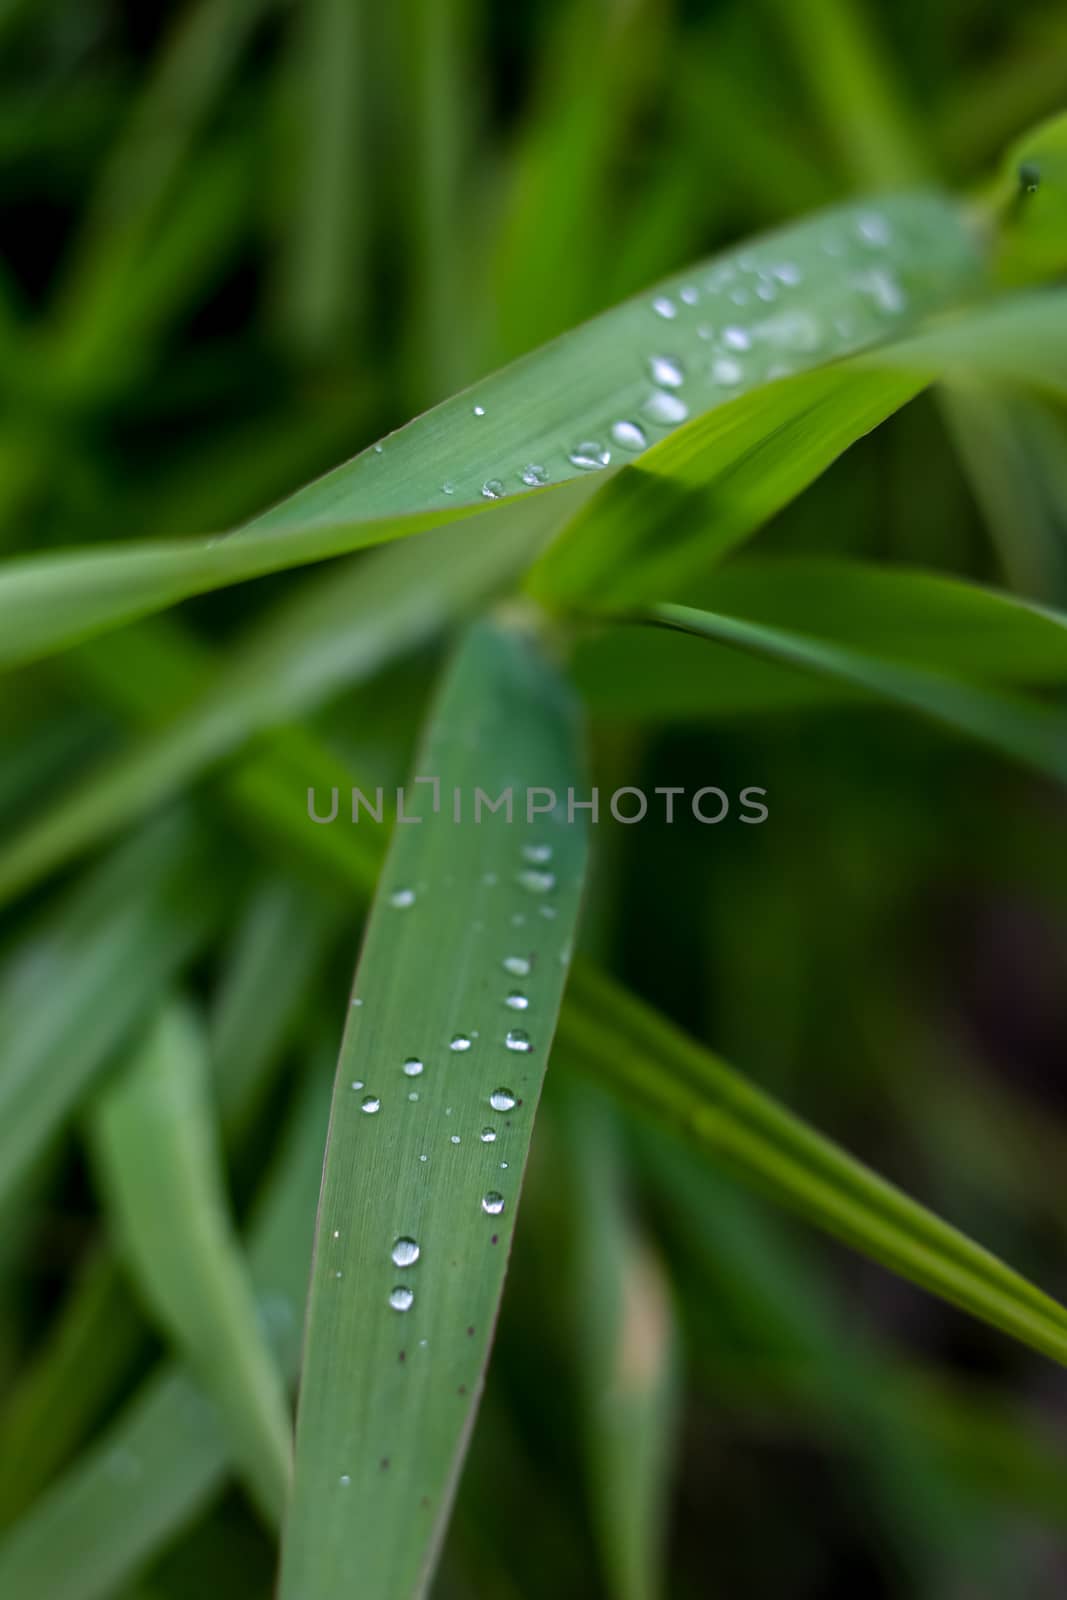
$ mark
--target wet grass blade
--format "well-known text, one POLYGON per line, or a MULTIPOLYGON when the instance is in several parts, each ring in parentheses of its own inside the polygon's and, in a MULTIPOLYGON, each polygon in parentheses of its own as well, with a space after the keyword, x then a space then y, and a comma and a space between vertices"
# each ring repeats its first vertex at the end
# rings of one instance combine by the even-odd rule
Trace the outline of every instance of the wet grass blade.
POLYGON ((1067 394, 1067 297, 1057 291, 1014 296, 1002 303, 980 304, 864 353, 789 376, 706 410, 609 480, 593 501, 576 515, 531 572, 527 586, 544 604, 602 611, 686 594, 722 558, 821 475, 842 453, 940 377, 1013 381, 1067 394))
POLYGON ((944 195, 917 193, 823 214, 720 260, 702 263, 583 325, 450 399, 226 538, 103 548, 11 562, 0 574, 0 665, 14 665, 201 592, 408 535, 460 517, 489 512, 497 497, 540 492, 581 502, 598 476, 690 419, 724 407, 739 393, 764 386, 782 370, 811 369, 905 333, 935 311, 966 304, 985 282, 980 252, 961 207, 944 195), (736 326, 731 285, 746 274, 777 298, 744 327, 736 326))
POLYGON ((927 716, 1061 782, 1067 782, 1067 720, 1062 713, 1032 701, 972 685, 952 677, 892 662, 803 633, 687 607, 662 605, 654 608, 654 619, 665 626, 748 651, 820 676, 845 682, 879 698, 927 716))
POLYGON ((1067 1310, 988 1252, 840 1149, 610 980, 581 964, 575 968, 560 1028, 560 1050, 571 1060, 753 1185, 874 1260, 1067 1366, 1067 1310))
POLYGON ((108 1211, 140 1291, 162 1327, 212 1396, 225 1422, 253 1500, 270 1521, 280 1521, 290 1482, 292 1432, 283 1382, 262 1332, 251 1287, 230 1218, 214 1114, 205 1041, 191 1010, 172 1002, 160 1014, 126 1071, 93 1108, 92 1135, 108 1211))
POLYGON ((397 828, 367 930, 338 1070, 318 1221, 299 1409, 294 1493, 283 1546, 283 1600, 325 1600, 355 1582, 365 1600, 397 1600, 422 1592, 430 1576, 481 1390, 539 1091, 563 985, 585 863, 585 828, 551 806, 581 781, 572 706, 559 678, 531 639, 513 627, 484 624, 472 629, 447 675, 415 772, 440 779, 443 811, 434 815, 432 785, 413 785, 407 808, 420 825, 397 828), (515 824, 502 809, 472 820, 475 787, 492 797, 514 790, 515 824), (549 808, 528 824, 526 799, 549 808), (455 791, 462 795, 463 822, 453 821, 455 791))
MULTIPOLYGON (((187 1369, 168 1363, 147 1380, 111 1426, 27 1514, 0 1538, 0 1593, 46 1600, 104 1600, 120 1591, 182 1527, 188 1525, 222 1489, 232 1462, 232 1446, 219 1414, 187 1369)), ((288 1377, 296 1376, 300 1347, 300 1309, 305 1292, 328 1106, 328 1067, 321 1059, 302 1090, 284 1146, 254 1223, 249 1258, 258 1300, 279 1364, 288 1377)))

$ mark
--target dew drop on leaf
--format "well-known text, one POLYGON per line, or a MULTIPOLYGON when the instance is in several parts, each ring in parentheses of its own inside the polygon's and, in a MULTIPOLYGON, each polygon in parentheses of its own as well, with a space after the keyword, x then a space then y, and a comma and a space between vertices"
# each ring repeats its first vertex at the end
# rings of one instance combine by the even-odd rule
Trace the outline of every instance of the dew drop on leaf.
POLYGON ((658 387, 677 388, 681 386, 684 380, 684 372, 680 363, 672 357, 654 354, 649 361, 649 370, 653 381, 658 387))
POLYGON ((508 1031, 505 1036, 506 1047, 511 1051, 519 1053, 529 1053, 533 1047, 528 1034, 524 1030, 514 1029, 508 1031))
POLYGON ((573 465, 585 470, 594 470, 607 467, 611 458, 609 450, 598 442, 586 440, 576 445, 569 453, 569 459, 573 465))
POLYGON ((514 1109, 516 1102, 516 1097, 510 1089, 505 1087, 499 1087, 490 1094, 489 1102, 494 1111, 505 1112, 514 1109))
POLYGON ((381 1103, 379 1097, 374 1095, 366 1095, 361 1103, 361 1110, 367 1114, 373 1114, 379 1111, 381 1103))
POLYGON ((391 1253, 391 1259, 397 1267, 404 1268, 412 1265, 419 1260, 421 1252, 420 1247, 415 1239, 409 1236, 400 1236, 394 1243, 391 1253))
POLYGON ((414 1292, 408 1286, 395 1286, 388 1296, 388 1302, 391 1308, 399 1312, 407 1312, 414 1302, 414 1292))
POLYGON ((635 452, 645 449, 647 445, 647 436, 640 425, 630 420, 620 420, 613 423, 611 430, 612 436, 616 443, 628 450, 635 452))
POLYGON ((643 412, 651 421, 664 425, 672 425, 685 421, 688 416, 688 407, 678 395, 661 389, 655 389, 643 405, 643 412))
POLYGON ((484 1212, 489 1215, 496 1216, 502 1213, 504 1209, 504 1198, 498 1191, 489 1191, 483 1196, 481 1204, 484 1212))

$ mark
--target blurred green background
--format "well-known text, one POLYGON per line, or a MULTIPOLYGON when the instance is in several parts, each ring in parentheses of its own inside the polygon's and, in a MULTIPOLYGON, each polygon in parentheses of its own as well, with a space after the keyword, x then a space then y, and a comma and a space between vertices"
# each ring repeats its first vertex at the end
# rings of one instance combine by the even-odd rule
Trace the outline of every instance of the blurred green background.
MULTIPOLYGON (((0 0, 0 547, 7 554, 101 540, 202 533, 227 528, 483 373, 691 259, 852 192, 933 178, 963 189, 981 180, 1011 138, 1067 100, 1067 13, 1057 5, 958 0, 846 5, 790 0, 390 0, 219 0, 146 6, 90 0, 0 0)), ((712 723, 598 725, 596 781, 767 788, 769 824, 601 830, 590 942, 628 984, 851 1149, 1063 1299, 1067 1092, 1067 813, 1060 793, 901 715, 816 708, 712 723)), ((1053 1366, 769 1211, 646 1130, 621 1121, 625 1189, 635 1222, 662 1267, 684 1347, 684 1385, 668 1469, 664 1596, 1049 1597, 1067 1589, 1067 1390, 1053 1366)), ((566 1064, 555 1062, 535 1145, 498 1347, 436 1594, 492 1600, 615 1593, 595 1528, 596 1470, 583 1451, 576 1334, 589 1313, 569 1172, 566 1064)), ((848 553, 995 580, 1036 599, 1066 600, 1067 430, 1052 406, 989 400, 966 420, 924 397, 859 447, 758 537, 756 550, 848 553)), ((121 1406, 161 1351, 120 1281, 94 1324, 91 1293, 107 1238, 78 1131, 28 1181, 0 1231, 0 1518, 15 1520, 121 1406)), ((224 806, 216 772, 188 798, 219 902, 189 961, 189 986, 224 1032, 227 975, 280 894, 315 933, 263 1050, 270 1061, 230 1165, 241 1216, 274 1155, 308 1063, 337 1043, 359 921, 328 876, 224 806)), ((0 822, 9 829, 130 738, 122 659, 88 645, 0 685, 0 822)), ((122 1600, 268 1595, 274 1552, 234 1489, 172 1531, 122 1600)), ((374 782, 401 774, 440 653, 429 646, 315 713, 317 731, 374 782)), ((184 605, 180 624, 218 653, 303 578, 284 574, 184 605)), ((7 960, 46 961, 48 944, 26 930, 80 880, 78 867, 2 914, 7 960)), ((143 689, 159 709, 182 699, 162 664, 143 689)))

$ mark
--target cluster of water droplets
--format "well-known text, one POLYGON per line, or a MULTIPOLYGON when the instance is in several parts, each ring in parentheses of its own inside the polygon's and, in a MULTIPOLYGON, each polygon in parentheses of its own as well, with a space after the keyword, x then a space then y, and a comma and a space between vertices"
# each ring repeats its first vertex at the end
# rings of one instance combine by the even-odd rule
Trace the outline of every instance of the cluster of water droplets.
MULTIPOLYGON (((567 466, 591 473, 634 457, 694 414, 761 382, 789 375, 822 356, 841 354, 876 339, 886 319, 906 310, 907 298, 891 259, 884 257, 895 241, 891 217, 879 208, 846 208, 796 232, 795 259, 788 234, 759 243, 702 268, 681 286, 658 292, 646 301, 651 327, 661 330, 662 344, 650 350, 636 379, 633 412, 604 419, 602 433, 579 438, 566 452, 567 466), (685 361, 670 350, 671 334, 691 352, 694 333, 705 352, 699 359, 690 354, 685 361), (801 303, 791 293, 803 285, 807 291, 801 303)), ((525 462, 506 475, 486 477, 479 492, 492 501, 525 487, 539 487, 552 481, 553 469, 541 462, 525 462)), ((488 408, 481 400, 471 406, 474 417, 485 418, 488 408)), ((452 494, 456 486, 445 482, 441 492, 452 494)))

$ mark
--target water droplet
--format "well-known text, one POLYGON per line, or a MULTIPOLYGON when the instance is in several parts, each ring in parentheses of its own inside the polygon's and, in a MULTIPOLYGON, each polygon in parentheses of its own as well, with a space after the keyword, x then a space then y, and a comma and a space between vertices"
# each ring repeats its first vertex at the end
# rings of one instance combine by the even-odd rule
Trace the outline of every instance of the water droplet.
POLYGON ((733 303, 739 306, 743 306, 749 303, 750 297, 749 290, 739 287, 731 291, 730 298, 733 303))
POLYGON ((715 383, 725 386, 731 386, 741 382, 743 375, 743 369, 737 361, 731 358, 725 357, 714 361, 711 368, 711 377, 715 383))
POLYGON ((521 887, 534 894, 546 894, 555 888, 556 880, 554 873, 534 868, 529 868, 521 871, 518 875, 517 880, 521 887))
POLYGON ((639 424, 629 420, 619 420, 612 424, 611 433, 614 441, 624 448, 635 452, 643 450, 647 445, 647 436, 639 424))
POLYGON ((655 355, 649 359, 649 369, 653 382, 659 386, 669 388, 677 388, 681 386, 684 380, 684 372, 679 362, 669 356, 655 355))
POLYGON ((455 493, 455 485, 450 481, 444 481, 441 486, 441 490, 443 494, 450 496, 455 493))
POLYGON ((506 487, 500 479, 490 479, 483 484, 481 492, 483 497, 491 500, 500 499, 506 495, 506 487))
POLYGON ((799 266, 791 262, 784 262, 772 267, 773 276, 782 284, 788 286, 797 286, 802 280, 803 275, 799 266))
POLYGON ((773 302, 777 297, 778 291, 773 283, 766 282, 762 282, 756 286, 756 294, 759 299, 764 302, 773 302))
POLYGON ((362 1089, 364 1086, 364 1080, 360 1080, 352 1080, 351 1085, 352 1090, 355 1091, 362 1089))
POLYGON ((404 1074, 410 1077, 415 1077, 421 1075, 424 1070, 424 1064, 419 1058, 411 1057, 404 1060, 402 1068, 404 1074))
POLYGON ((877 247, 887 246, 890 241, 890 228, 887 220, 878 213, 864 213, 858 217, 856 226, 859 236, 868 244, 877 247))
POLYGON ((410 1102, 418 1102, 420 1097, 417 1091, 410 1091, 407 1097, 410 1102))
POLYGON ((485 415, 485 407, 477 403, 473 408, 473 414, 477 417, 481 417, 485 415))
POLYGON ((340 1475, 339 1482, 340 1486, 347 1487, 351 1485, 351 1477, 348 1473, 340 1475))
POLYGON ((461 1140, 461 1136, 457 1135, 451 1135, 450 1138, 450 1142, 454 1145, 460 1144, 461 1140))
POLYGON ((414 904, 416 898, 415 891, 410 888, 401 888, 392 892, 389 897, 389 904, 395 908, 407 908, 414 904))
POLYGON ((380 455, 383 453, 384 447, 380 442, 374 445, 373 448, 375 454, 380 455))
POLYGON ((699 292, 696 287, 690 285, 682 288, 680 292, 680 299, 686 304, 690 306, 695 305, 699 297, 699 292))
POLYGON ((522 482, 529 486, 542 486, 548 482, 548 473, 545 467, 532 463, 523 468, 521 475, 522 482))
POLYGON ((723 330, 722 339, 727 348, 738 351, 746 351, 751 347, 752 341, 748 332, 739 326, 730 326, 723 330))
POLYGON ((551 860, 553 852, 552 845, 545 843, 530 843, 522 846, 521 853, 524 859, 535 864, 544 864, 551 860))
POLYGON ((492 1092, 489 1097, 489 1104, 495 1110, 501 1112, 509 1111, 515 1108, 517 1102, 514 1094, 509 1088, 501 1087, 492 1092))
POLYGON ((505 1043, 507 1048, 512 1051, 522 1053, 529 1053, 533 1047, 528 1034, 524 1030, 508 1030, 505 1036, 505 1043))
POLYGON ((870 295, 878 308, 883 311, 893 313, 901 311, 906 303, 906 297, 893 275, 881 268, 855 275, 852 281, 854 286, 862 292, 870 295))
POLYGON ((421 1153, 418 1158, 420 1162, 428 1162, 428 1155, 424 1153, 421 1153))
POLYGON ((504 969, 513 976, 525 977, 531 972, 531 962, 527 957, 513 955, 504 958, 503 965, 504 969))
POLYGON ((509 992, 505 999, 505 1003, 508 1008, 517 1011, 524 1011, 528 1009, 529 1005, 529 997, 520 991, 514 990, 509 992))
POLYGON ((377 1113, 380 1108, 380 1098, 374 1095, 368 1095, 361 1101, 361 1109, 364 1113, 371 1114, 377 1113))
POLYGON ((669 297, 659 296, 652 301, 652 309, 659 316, 667 320, 673 320, 677 315, 677 308, 669 297))
POLYGON ((336 1240, 340 1238, 340 1231, 336 1229, 333 1232, 332 1237, 336 1240))
POLYGON ((343 1274, 341 1270, 337 1270, 335 1273, 335 1278, 339 1280, 342 1278, 343 1274))
POLYGON ((504 1198, 498 1191, 489 1191, 483 1196, 481 1204, 484 1212, 489 1215, 496 1216, 502 1213, 504 1209, 504 1198))
POLYGON ((497 1135, 495 1129, 489 1126, 485 1126, 480 1135, 481 1142, 486 1143, 490 1143, 495 1142, 497 1135))
POLYGON ((450 1042, 450 1049, 454 1052, 460 1053, 468 1051, 471 1047, 472 1041, 470 1037, 465 1034, 459 1033, 454 1035, 450 1042))
POLYGON ((606 467, 610 462, 610 451, 596 441, 582 441, 569 454, 569 459, 573 465, 585 470, 593 470, 606 467))
POLYGON ((351 1000, 351 1006, 357 1008, 362 1006, 363 1002, 362 998, 356 997, 351 1000))
POLYGON ((409 1310, 414 1300, 414 1292, 408 1286, 395 1286, 388 1296, 388 1302, 391 1308, 399 1312, 405 1312, 409 1310))
POLYGON ((658 389, 652 392, 642 409, 644 413, 651 421, 664 425, 673 425, 684 421, 688 415, 688 408, 683 400, 676 394, 658 389))
POLYGON ((391 1259, 396 1267, 403 1268, 411 1266, 419 1259, 421 1252, 420 1247, 415 1239, 409 1236, 399 1236, 395 1242, 391 1252, 391 1259))

